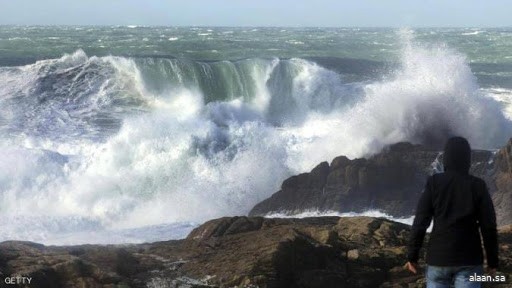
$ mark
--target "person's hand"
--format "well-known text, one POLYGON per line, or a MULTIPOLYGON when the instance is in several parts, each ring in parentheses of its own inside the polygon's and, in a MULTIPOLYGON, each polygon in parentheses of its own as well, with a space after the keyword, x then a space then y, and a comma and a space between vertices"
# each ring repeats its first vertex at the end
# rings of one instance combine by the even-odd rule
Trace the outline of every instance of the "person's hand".
POLYGON ((413 274, 417 274, 418 264, 413 262, 407 262, 404 266, 404 268, 413 273, 413 274))
POLYGON ((487 267, 487 274, 488 274, 493 277, 496 275, 496 268, 487 267))

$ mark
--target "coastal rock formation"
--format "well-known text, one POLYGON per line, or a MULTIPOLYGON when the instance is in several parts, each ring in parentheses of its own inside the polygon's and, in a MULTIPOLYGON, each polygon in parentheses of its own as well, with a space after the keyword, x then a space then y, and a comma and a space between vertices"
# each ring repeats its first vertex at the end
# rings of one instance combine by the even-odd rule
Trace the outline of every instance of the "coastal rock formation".
MULTIPOLYGON (((348 212, 363 212, 371 209, 375 209, 397 217, 405 217, 413 215, 415 207, 420 196, 428 176, 442 169, 442 152, 421 146, 408 143, 398 143, 388 147, 379 153, 367 159, 355 159, 351 160, 344 156, 340 156, 334 159, 330 165, 326 162, 321 163, 310 172, 301 174, 287 179, 283 182, 280 190, 267 199, 256 205, 248 215, 255 216, 279 212, 293 215, 297 213, 310 210, 348 212)), ((489 161, 493 156, 492 151, 474 150, 472 155, 473 163, 470 171, 477 176, 494 181, 492 176, 493 166, 489 161)), ((497 187, 503 191, 508 191, 506 182, 497 187)), ((497 190, 494 185, 492 193, 497 190)))
POLYGON ((212 220, 195 229, 185 240, 126 246, 100 246, 90 245, 71 247, 46 247, 38 244, 22 242, 5 242, 0 245, 0 268, 4 275, 20 275, 32 278, 30 287, 376 287, 387 282, 415 283, 419 277, 404 273, 399 267, 403 264, 408 226, 386 220, 363 217, 349 218, 330 217, 298 219, 274 219, 235 217, 212 220))
MULTIPOLYGON (((187 239, 197 246, 208 246, 226 253, 212 253, 205 257, 203 265, 192 264, 194 277, 200 277, 205 271, 203 266, 208 266, 208 275, 216 275, 218 281, 229 287, 242 284, 247 285, 251 284, 260 287, 377 287, 390 279, 389 270, 403 265, 404 247, 409 226, 385 220, 365 217, 347 218, 329 217, 297 219, 270 219, 241 217, 239 218, 226 218, 211 221, 193 231, 187 239), (218 265, 225 262, 224 266, 218 265)), ((416 281, 407 277, 407 281, 416 281)))
MULTIPOLYGON (((423 287, 423 274, 413 275, 403 269, 409 226, 380 218, 362 217, 343 218, 335 217, 324 217, 297 219, 272 219, 257 217, 234 217, 212 220, 195 229, 186 239, 148 244, 113 246, 88 245, 68 247, 51 247, 25 242, 0 242, 0 270, 3 277, 15 276, 31 277, 31 285, 7 285, 11 287, 229 287, 266 288, 305 287, 369 287, 423 287)), ((500 231, 502 272, 509 276, 512 271, 512 229, 505 227, 500 231)))
POLYGON ((496 153, 494 160, 494 169, 492 175, 488 181, 495 205, 499 225, 512 224, 512 139, 510 139, 507 145, 496 153))

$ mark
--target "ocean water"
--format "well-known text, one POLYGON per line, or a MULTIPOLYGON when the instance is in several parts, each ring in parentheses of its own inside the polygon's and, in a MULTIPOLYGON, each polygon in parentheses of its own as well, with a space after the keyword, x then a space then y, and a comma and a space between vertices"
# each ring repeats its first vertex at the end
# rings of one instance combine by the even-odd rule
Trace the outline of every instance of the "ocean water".
POLYGON ((512 29, 380 29, 324 28, 102 27, 46 27, 0 26, 0 220, 0 240, 29 240, 47 244, 134 243, 181 238, 200 223, 212 218, 245 214, 256 204, 278 190, 282 181, 292 175, 312 169, 318 163, 344 154, 352 158, 371 155, 390 143, 409 141, 438 147, 448 135, 466 136, 475 148, 494 149, 503 145, 512 134, 512 29))

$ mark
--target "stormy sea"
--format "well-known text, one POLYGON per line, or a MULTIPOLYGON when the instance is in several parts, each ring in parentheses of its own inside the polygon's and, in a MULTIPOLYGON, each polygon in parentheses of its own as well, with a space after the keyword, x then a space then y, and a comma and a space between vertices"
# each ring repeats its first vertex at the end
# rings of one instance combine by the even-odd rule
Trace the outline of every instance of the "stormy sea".
MULTIPOLYGON (((512 133, 512 29, 447 29, 278 28, 93 26, 0 26, 0 232, 0 240, 28 240, 46 244, 133 243, 182 238, 200 223, 213 218, 247 214, 252 207, 278 190, 282 181, 292 175, 310 170, 319 163, 343 154, 352 158, 370 155, 390 144, 405 141, 438 147, 450 134, 468 137, 474 148, 495 149, 503 145, 512 133)), ((313 211, 304 211, 304 215, 319 215, 313 211)), ((369 215, 386 216, 370 210, 369 215)))

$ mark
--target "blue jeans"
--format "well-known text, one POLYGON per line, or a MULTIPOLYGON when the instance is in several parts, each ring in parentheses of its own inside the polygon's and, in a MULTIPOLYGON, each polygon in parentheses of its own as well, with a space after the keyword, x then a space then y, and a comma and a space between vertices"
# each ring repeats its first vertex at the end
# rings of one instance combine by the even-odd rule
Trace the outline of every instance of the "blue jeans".
POLYGON ((428 265, 426 270, 427 288, 448 288, 452 287, 459 288, 481 288, 481 282, 470 282, 469 280, 471 275, 483 275, 483 265, 469 266, 449 266, 445 267, 437 266, 432 266, 428 265))

